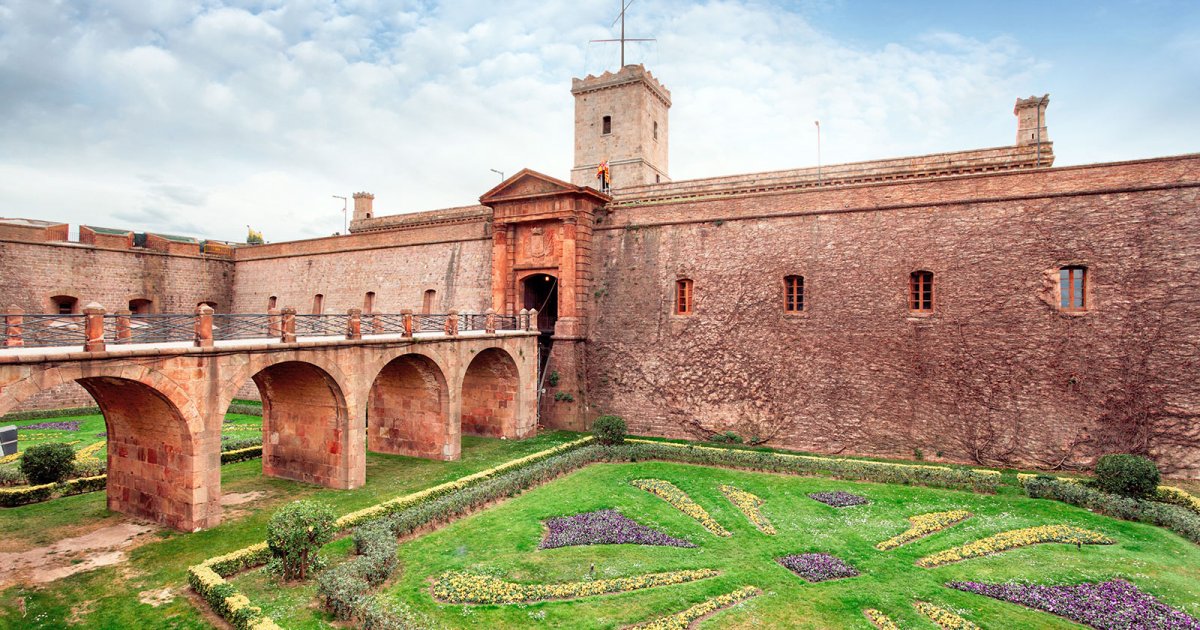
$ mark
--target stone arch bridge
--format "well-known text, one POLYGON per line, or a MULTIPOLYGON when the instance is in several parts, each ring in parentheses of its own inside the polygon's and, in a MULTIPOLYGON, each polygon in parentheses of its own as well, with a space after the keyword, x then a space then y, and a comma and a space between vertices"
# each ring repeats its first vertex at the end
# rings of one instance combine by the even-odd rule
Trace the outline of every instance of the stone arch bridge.
POLYGON ((537 421, 537 330, 457 330, 457 326, 430 334, 414 333, 304 337, 219 342, 201 338, 201 322, 210 312, 196 315, 196 343, 133 344, 127 347, 96 345, 82 352, 75 348, 12 348, 0 351, 0 415, 36 393, 75 380, 97 400, 107 424, 108 468, 107 500, 109 509, 153 520, 178 530, 192 531, 217 525, 221 518, 221 424, 235 393, 252 378, 263 399, 263 474, 344 489, 359 488, 365 481, 365 450, 447 460, 458 459, 462 433, 519 439, 535 434, 537 421))

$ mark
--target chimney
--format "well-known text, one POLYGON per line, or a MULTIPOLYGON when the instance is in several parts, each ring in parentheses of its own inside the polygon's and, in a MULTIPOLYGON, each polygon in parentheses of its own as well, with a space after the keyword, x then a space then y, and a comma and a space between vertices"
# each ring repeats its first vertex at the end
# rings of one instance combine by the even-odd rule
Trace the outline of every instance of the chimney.
POLYGON ((370 219, 374 216, 373 209, 373 203, 374 195, 367 192, 357 192, 353 194, 354 204, 353 221, 356 222, 366 219, 370 219))
POLYGON ((1046 144, 1050 142, 1046 124, 1045 111, 1049 102, 1049 95, 1045 94, 1041 97, 1032 96, 1025 99, 1017 99, 1014 109, 1014 113, 1018 119, 1018 126, 1016 142, 1017 146, 1024 146, 1046 144))

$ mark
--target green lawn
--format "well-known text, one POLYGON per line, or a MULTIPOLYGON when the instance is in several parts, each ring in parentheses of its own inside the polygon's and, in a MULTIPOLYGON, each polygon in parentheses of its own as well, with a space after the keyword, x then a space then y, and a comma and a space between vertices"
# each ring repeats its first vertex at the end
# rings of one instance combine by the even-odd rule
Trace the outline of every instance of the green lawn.
MULTIPOLYGON (((1165 530, 1148 525, 1114 520, 1057 502, 1030 499, 1010 493, 998 495, 754 473, 659 462, 629 464, 597 464, 400 546, 402 573, 383 593, 451 627, 523 627, 615 628, 667 614, 744 585, 758 586, 764 594, 702 623, 703 628, 799 627, 806 628, 870 628, 861 609, 877 607, 905 628, 935 628, 911 607, 917 598, 950 608, 988 629, 1075 628, 1080 626, 1047 614, 943 587, 944 582, 960 579, 995 581, 1017 579, 1045 583, 1074 583, 1123 577, 1171 605, 1200 616, 1200 548, 1165 530), (717 568, 722 576, 682 585, 574 600, 503 606, 440 605, 430 597, 430 581, 449 569, 482 572, 519 582, 545 583, 587 580, 594 564, 596 579, 682 569, 717 568), (699 544, 698 549, 612 545, 538 550, 544 519, 613 507, 640 522, 699 544), (932 569, 916 568, 914 561, 924 555, 1010 529, 1061 523, 1087 528, 1116 539, 1112 546, 1040 545, 932 569), (782 554, 824 552, 838 556, 862 572, 858 577, 813 584, 805 583, 775 562, 782 554), (660 499, 628 484, 639 477, 673 481, 733 534, 720 539, 660 499), (905 530, 910 515, 967 508, 976 515, 962 524, 889 552, 876 551, 874 544, 905 530), (717 489, 724 482, 758 495, 779 534, 771 537, 757 531, 717 489), (870 505, 837 510, 806 498, 809 492, 843 489, 870 498, 870 505)), ((259 570, 235 578, 234 583, 287 628, 327 627, 327 616, 313 609, 312 587, 280 589, 259 570)), ((349 541, 339 541, 325 550, 334 557, 345 557, 349 541)))
MULTIPOLYGON (((190 534, 161 530, 156 540, 133 549, 127 562, 82 573, 39 586, 16 586, 0 591, 0 628, 62 628, 72 620, 81 627, 104 629, 155 628, 208 628, 212 625, 189 596, 186 580, 187 566, 264 540, 265 525, 272 512, 285 502, 308 497, 328 502, 340 514, 459 477, 578 438, 578 434, 556 431, 520 442, 464 437, 461 461, 445 462, 367 453, 367 485, 355 490, 333 490, 292 481, 262 477, 260 459, 222 466, 222 490, 226 493, 264 492, 256 501, 226 509, 226 521, 214 529, 190 534), (175 596, 170 603, 156 607, 138 601, 141 592, 172 588, 175 596), (24 598, 27 611, 23 618, 19 610, 19 598, 24 598)), ((123 516, 106 511, 103 491, 14 508, 0 509, 0 551, 22 551, 127 519, 123 516)))

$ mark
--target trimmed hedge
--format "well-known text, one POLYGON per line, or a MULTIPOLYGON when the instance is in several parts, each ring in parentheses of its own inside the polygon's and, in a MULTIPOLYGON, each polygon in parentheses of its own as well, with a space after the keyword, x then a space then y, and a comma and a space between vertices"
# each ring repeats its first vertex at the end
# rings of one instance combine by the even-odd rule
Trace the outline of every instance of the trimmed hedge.
POLYGON ((1132 498, 1111 493, 1080 483, 1043 476, 1023 478, 1023 484, 1027 495, 1034 498, 1053 499, 1088 509, 1094 512, 1124 520, 1148 523, 1166 528, 1200 545, 1200 515, 1180 506, 1132 498))
POLYGON ((620 416, 612 415, 605 415, 597 418, 593 424, 593 434, 599 444, 606 445, 614 445, 623 443, 627 426, 625 421, 620 416))
POLYGON ((263 409, 261 405, 257 405, 237 403, 232 403, 226 412, 231 413, 255 416, 263 416, 263 409))
POLYGON ((256 446, 252 446, 235 450, 229 450, 221 453, 221 460, 222 464, 239 462, 261 457, 262 453, 262 444, 256 446))
POLYGON ((42 484, 44 485, 28 486, 19 488, 7 489, 0 489, 0 507, 14 507, 44 501, 48 499, 52 496, 56 484, 42 484))
POLYGON ((994 493, 1001 480, 1001 474, 997 471, 906 464, 733 449, 634 439, 629 439, 624 446, 613 447, 607 451, 606 461, 649 459, 659 459, 704 465, 732 467, 768 472, 830 476, 841 479, 895 484, 967 489, 977 492, 994 493))
POLYGON ((239 630, 283 630, 263 613, 259 607, 251 606, 247 597, 239 592, 223 578, 250 567, 266 563, 272 555, 265 542, 224 555, 212 558, 199 565, 189 568, 188 575, 189 584, 210 606, 215 612, 239 630))
POLYGON ((68 417, 91 415, 100 415, 102 412, 98 406, 91 406, 87 407, 81 407, 54 409, 36 410, 9 413, 0 417, 0 424, 4 424, 12 422, 36 419, 68 417))

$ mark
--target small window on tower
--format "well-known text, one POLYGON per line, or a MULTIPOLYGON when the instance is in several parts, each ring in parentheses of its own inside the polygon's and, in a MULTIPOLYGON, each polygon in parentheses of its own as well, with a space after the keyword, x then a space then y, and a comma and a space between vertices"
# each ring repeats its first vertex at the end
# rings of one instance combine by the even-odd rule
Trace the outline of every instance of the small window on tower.
POLYGON ((436 297, 436 291, 433 289, 429 289, 424 292, 422 307, 422 314, 432 314, 436 297))
POLYGON ((611 116, 604 116, 602 119, 602 134, 606 135, 611 133, 611 116))
POLYGON ((79 309, 78 299, 72 296, 59 295, 51 297, 51 305, 53 314, 68 315, 78 313, 79 309))
POLYGON ((375 299, 376 295, 375 292, 367 292, 364 299, 363 313, 374 313, 375 303, 375 299))
POLYGON ((657 140, 658 138, 658 124, 655 120, 655 122, 653 122, 653 139, 657 140))
POLYGON ((790 313, 798 313, 804 311, 804 278, 801 276, 792 275, 785 277, 785 312, 790 313))
POLYGON ((268 302, 268 310, 275 309, 277 306, 277 296, 270 296, 268 302))
POLYGON ((680 315, 691 315, 693 311, 693 281, 689 279, 680 279, 676 281, 675 302, 675 314, 680 315))
POLYGON ((917 313, 931 313, 933 309, 933 272, 920 270, 910 273, 910 311, 917 313))
POLYGON ((313 299, 312 314, 323 314, 323 306, 324 294, 316 294, 313 299))

